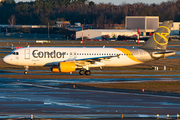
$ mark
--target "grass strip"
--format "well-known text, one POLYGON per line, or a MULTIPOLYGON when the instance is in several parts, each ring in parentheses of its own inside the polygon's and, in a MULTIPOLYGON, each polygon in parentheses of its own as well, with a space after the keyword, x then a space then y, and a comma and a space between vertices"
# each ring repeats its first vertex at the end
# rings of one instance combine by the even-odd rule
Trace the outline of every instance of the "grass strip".
POLYGON ((180 81, 151 81, 153 82, 149 82, 133 83, 78 83, 75 85, 80 85, 92 87, 99 88, 104 88, 117 89, 121 89, 136 90, 140 90, 144 89, 145 91, 162 92, 169 92, 180 93, 180 81))

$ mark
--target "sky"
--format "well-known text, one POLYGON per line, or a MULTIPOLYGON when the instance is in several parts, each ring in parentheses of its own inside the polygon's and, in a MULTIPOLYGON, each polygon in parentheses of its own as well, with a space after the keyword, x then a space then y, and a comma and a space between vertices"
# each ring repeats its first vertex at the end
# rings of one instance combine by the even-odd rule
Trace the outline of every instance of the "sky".
POLYGON ((117 5, 119 5, 123 3, 130 3, 131 4, 139 2, 151 4, 153 3, 158 4, 163 2, 167 2, 169 0, 90 0, 88 1, 92 1, 96 3, 101 3, 99 2, 104 3, 111 3, 117 5))

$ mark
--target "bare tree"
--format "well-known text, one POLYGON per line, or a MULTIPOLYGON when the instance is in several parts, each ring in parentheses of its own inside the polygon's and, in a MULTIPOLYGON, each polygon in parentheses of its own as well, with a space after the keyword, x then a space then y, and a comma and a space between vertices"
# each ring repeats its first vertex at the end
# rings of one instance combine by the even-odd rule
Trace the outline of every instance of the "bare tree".
POLYGON ((171 2, 175 3, 179 0, 168 0, 171 2))
POLYGON ((15 15, 11 15, 9 19, 8 18, 8 23, 12 26, 16 24, 16 19, 15 15))

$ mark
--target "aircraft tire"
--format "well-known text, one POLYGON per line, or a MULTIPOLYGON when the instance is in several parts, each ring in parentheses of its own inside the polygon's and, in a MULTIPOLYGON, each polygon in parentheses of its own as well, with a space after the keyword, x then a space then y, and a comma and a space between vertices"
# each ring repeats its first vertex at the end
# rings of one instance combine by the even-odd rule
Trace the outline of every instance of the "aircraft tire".
POLYGON ((87 75, 91 75, 91 71, 90 70, 86 70, 85 73, 87 75))
POLYGON ((85 71, 84 70, 80 70, 79 73, 80 75, 84 75, 85 73, 85 71))
POLYGON ((26 71, 23 73, 26 75, 29 73, 26 71))

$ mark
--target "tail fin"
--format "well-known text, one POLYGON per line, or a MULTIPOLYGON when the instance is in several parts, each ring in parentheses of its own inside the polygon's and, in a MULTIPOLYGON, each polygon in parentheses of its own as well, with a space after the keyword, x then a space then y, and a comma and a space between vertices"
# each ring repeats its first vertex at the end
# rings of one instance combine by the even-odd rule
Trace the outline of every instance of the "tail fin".
POLYGON ((168 42, 169 36, 170 34, 173 21, 165 21, 154 33, 150 38, 141 48, 144 49, 157 49, 166 50, 168 42))

